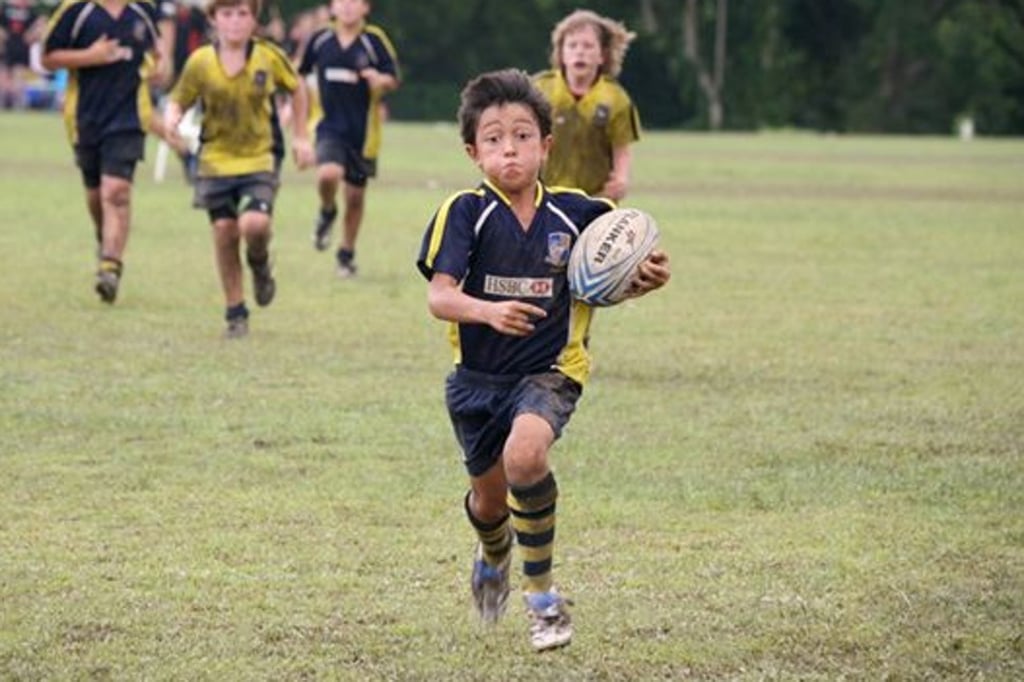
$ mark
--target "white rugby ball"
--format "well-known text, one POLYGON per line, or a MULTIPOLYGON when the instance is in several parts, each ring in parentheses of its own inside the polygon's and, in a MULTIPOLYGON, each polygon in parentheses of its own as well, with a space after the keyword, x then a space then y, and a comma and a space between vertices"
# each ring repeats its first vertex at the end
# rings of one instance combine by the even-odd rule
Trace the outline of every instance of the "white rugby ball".
POLYGON ((576 299, 593 306, 611 306, 624 300, 637 266, 646 259, 657 244, 659 233, 655 220, 647 213, 634 208, 620 208, 601 215, 583 229, 571 252, 567 272, 570 291, 576 299))

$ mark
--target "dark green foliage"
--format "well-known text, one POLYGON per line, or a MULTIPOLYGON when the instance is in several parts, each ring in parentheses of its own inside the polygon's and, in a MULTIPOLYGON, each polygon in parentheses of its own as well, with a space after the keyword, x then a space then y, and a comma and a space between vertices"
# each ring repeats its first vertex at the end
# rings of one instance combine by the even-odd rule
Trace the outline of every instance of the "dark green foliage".
MULTIPOLYGON (((727 58, 724 88, 725 127, 736 130, 793 127, 842 132, 879 132, 948 133, 961 116, 972 115, 981 134, 1024 134, 1024 0, 936 0, 924 3, 901 0, 734 0, 728 4, 727 58)), ((377 0, 372 3, 372 19, 386 28, 400 52, 406 85, 391 98, 394 115, 406 120, 450 120, 456 105, 454 96, 468 79, 484 70, 515 65, 531 72, 547 67, 550 31, 557 21, 582 3, 559 0, 523 0, 510 5, 496 0, 439 0, 418 4, 403 0, 377 0)), ((594 0, 585 6, 621 21, 639 34, 627 59, 622 79, 635 99, 647 128, 707 128, 706 102, 696 82, 694 67, 683 57, 683 0, 594 0)), ((716 0, 700 0, 698 33, 703 55, 712 54, 716 0)), ((312 5, 308 0, 279 0, 278 5, 287 18, 312 5)))

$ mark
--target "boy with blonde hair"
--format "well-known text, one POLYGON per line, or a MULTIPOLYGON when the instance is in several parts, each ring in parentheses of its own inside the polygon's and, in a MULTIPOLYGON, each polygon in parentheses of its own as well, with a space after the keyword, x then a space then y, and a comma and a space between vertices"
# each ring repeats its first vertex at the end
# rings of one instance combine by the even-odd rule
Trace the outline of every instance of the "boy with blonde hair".
POLYGON ((630 146, 641 137, 639 115, 627 92, 617 81, 628 46, 635 37, 623 24, 587 10, 577 10, 564 18, 555 26, 551 38, 550 69, 535 76, 535 83, 551 102, 554 122, 553 145, 543 172, 545 184, 578 188, 592 195, 604 196, 620 202, 628 190, 632 160, 630 146))

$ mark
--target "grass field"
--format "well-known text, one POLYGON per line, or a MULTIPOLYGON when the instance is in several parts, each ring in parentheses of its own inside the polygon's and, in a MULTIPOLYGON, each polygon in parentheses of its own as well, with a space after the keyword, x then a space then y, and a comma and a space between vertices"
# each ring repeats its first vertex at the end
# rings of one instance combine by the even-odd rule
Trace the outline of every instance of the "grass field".
POLYGON ((414 261, 425 222, 448 193, 477 181, 450 125, 388 124, 379 180, 371 185, 357 281, 335 280, 329 255, 311 249, 312 177, 287 170, 276 213, 277 301, 253 313, 250 338, 226 343, 208 228, 175 171, 164 184, 153 183, 151 163, 140 167, 121 299, 110 308, 92 294, 94 247, 77 174, 55 115, 0 116, 0 250, 5 254, 0 298, 0 679, 344 680, 718 680, 1018 680, 1024 672, 1024 141, 652 133, 638 146, 631 203, 657 215, 675 272, 668 289, 598 315, 594 331, 595 370, 579 410, 553 454, 561 490, 555 580, 575 601, 576 639, 565 651, 532 654, 518 601, 497 628, 485 630, 472 620, 467 581, 473 541, 460 509, 465 480, 443 406, 442 382, 450 361, 441 323, 430 319, 414 261))

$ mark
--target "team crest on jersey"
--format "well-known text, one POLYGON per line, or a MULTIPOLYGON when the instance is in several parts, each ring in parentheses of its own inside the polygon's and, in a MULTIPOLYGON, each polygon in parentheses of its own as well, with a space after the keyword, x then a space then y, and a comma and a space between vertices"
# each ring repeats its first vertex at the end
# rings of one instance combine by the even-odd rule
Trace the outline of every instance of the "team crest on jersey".
POLYGON ((266 70, 258 70, 254 73, 253 82, 255 87, 261 90, 266 89, 267 81, 268 76, 266 70))
POLYGON ((603 127, 606 126, 610 118, 610 107, 606 104, 598 104, 595 110, 593 120, 595 125, 603 127))
POLYGON ((140 21, 133 22, 132 33, 133 38, 138 42, 144 42, 146 38, 147 30, 145 23, 140 21))
POLYGON ((548 235, 548 253, 545 262, 555 267, 560 268, 565 267, 568 263, 571 246, 571 242, 570 235, 564 232, 556 232, 548 235))

